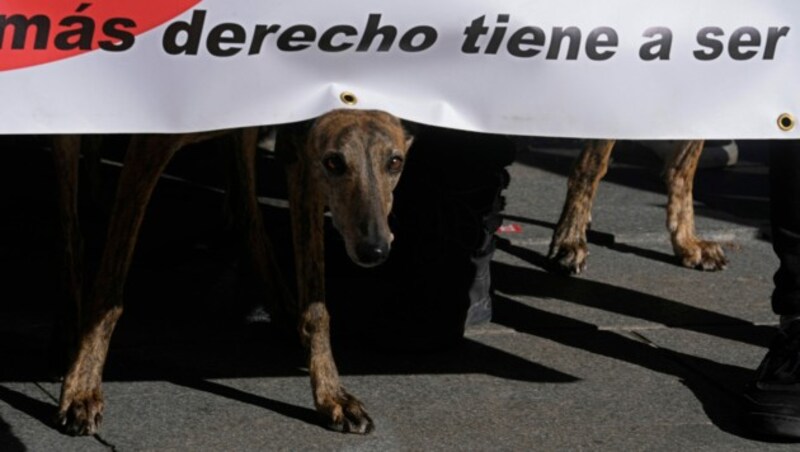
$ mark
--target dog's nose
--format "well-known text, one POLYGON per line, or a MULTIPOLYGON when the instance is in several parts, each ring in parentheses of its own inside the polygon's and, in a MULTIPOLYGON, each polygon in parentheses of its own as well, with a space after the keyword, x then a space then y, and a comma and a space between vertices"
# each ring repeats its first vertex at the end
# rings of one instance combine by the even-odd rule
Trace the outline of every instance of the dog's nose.
POLYGON ((363 242, 356 246, 356 254, 360 265, 369 266, 377 265, 385 261, 389 254, 390 248, 388 242, 375 243, 363 242))

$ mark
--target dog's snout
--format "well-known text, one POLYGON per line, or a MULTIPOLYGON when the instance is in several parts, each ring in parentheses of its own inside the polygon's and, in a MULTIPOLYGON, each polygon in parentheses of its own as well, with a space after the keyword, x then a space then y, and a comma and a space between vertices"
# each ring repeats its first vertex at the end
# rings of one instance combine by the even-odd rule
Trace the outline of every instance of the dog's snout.
POLYGON ((356 254, 358 259, 358 263, 363 266, 372 266, 377 265, 383 262, 388 258, 390 250, 390 246, 388 242, 381 242, 377 243, 371 242, 362 242, 357 245, 356 250, 356 254))

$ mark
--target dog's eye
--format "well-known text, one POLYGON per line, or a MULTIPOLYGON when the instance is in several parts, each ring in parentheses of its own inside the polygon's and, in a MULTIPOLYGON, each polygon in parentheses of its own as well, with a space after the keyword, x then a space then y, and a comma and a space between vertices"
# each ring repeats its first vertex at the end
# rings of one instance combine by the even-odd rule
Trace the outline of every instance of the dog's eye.
POLYGON ((387 167, 388 171, 392 173, 398 173, 402 170, 403 166, 403 158, 399 156, 394 156, 390 158, 387 167))
POLYGON ((323 165, 329 174, 336 176, 342 175, 346 172, 347 168, 346 163, 343 156, 339 154, 331 154, 323 159, 323 165))

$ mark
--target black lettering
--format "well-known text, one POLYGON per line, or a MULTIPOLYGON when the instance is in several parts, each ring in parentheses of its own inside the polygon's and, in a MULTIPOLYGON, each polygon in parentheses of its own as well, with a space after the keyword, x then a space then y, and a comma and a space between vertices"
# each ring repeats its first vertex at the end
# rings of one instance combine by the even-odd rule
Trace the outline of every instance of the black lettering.
POLYGON ((183 53, 187 55, 197 55, 206 14, 206 10, 195 10, 192 15, 191 22, 181 21, 176 21, 169 25, 165 31, 163 37, 163 47, 166 52, 171 55, 177 55, 183 53), (185 35, 183 42, 179 43, 178 39, 181 34, 185 35))
POLYGON ((763 60, 770 60, 774 59, 775 55, 777 42, 780 38, 788 35, 790 28, 786 26, 780 28, 774 27, 769 28, 766 42, 764 55, 763 60))
POLYGON ((419 52, 430 48, 436 41, 438 37, 437 31, 433 28, 429 26, 417 26, 408 30, 401 38, 399 45, 400 49, 406 52, 419 52), (413 40, 419 36, 423 37, 420 43, 415 45, 413 40))
POLYGON ((263 47, 263 43, 268 34, 277 34, 280 29, 280 25, 256 25, 253 37, 250 48, 248 54, 253 55, 259 53, 263 47))
POLYGON ((644 37, 652 38, 658 34, 658 39, 651 40, 643 44, 640 49, 639 54, 640 58, 644 61, 661 60, 670 60, 671 48, 673 37, 671 30, 665 27, 653 27, 647 29, 643 34, 644 37))
POLYGON ((369 14, 367 25, 362 37, 355 51, 362 52, 368 51, 377 35, 381 35, 382 37, 381 43, 378 47, 377 51, 384 52, 390 50, 397 35, 397 31, 396 27, 387 25, 388 26, 378 27, 381 19, 381 14, 369 14))
POLYGON ((277 43, 278 50, 286 51, 297 51, 306 49, 316 40, 316 31, 312 26, 301 24, 299 25, 294 25, 287 28, 278 36, 277 43))
POLYGON ((693 52, 696 59, 702 61, 709 61, 718 58, 722 53, 724 49, 723 43, 719 40, 715 39, 709 36, 724 36, 724 31, 718 27, 705 27, 697 32, 697 42, 700 46, 708 48, 705 50, 697 50, 693 52))
POLYGON ((550 46, 546 58, 549 60, 553 60, 558 59, 562 43, 565 37, 569 37, 569 47, 567 53, 567 60, 576 60, 580 50, 581 32, 579 28, 572 26, 565 29, 561 27, 554 27, 550 46))
POLYGON ((92 49, 92 44, 95 28, 95 23, 93 19, 83 16, 70 16, 65 18, 58 24, 65 27, 78 26, 75 28, 66 30, 59 33, 55 36, 54 43, 55 47, 60 50, 71 50, 75 49, 88 50, 92 49))
POLYGON ((51 23, 48 17, 43 15, 37 15, 27 18, 22 15, 17 14, 9 16, 4 15, 0 16, 0 48, 3 48, 4 37, 9 26, 13 28, 13 38, 11 46, 12 49, 24 49, 29 30, 33 27, 35 27, 34 49, 46 49, 49 37, 51 23))
POLYGON ((587 38, 586 45, 586 55, 592 60, 601 61, 610 59, 616 52, 613 50, 607 50, 602 52, 597 49, 607 47, 614 47, 618 46, 618 36, 615 30, 609 27, 598 27, 590 32, 587 38))
POLYGON ((539 27, 527 26, 521 28, 513 33, 509 39, 507 45, 507 49, 510 54, 517 57, 532 57, 540 53, 541 49, 531 48, 533 46, 542 46, 545 42, 545 35, 543 30, 539 27), (528 48, 523 48, 523 46, 528 46, 528 48))
MULTIPOLYGON (((493 32, 489 42, 486 49, 484 53, 489 54, 496 54, 499 49, 505 34, 507 27, 496 26, 493 32)), ((507 14, 500 14, 497 18, 497 23, 508 23, 511 17, 507 14)))
POLYGON ((754 57, 758 54, 758 50, 747 50, 743 51, 742 48, 753 47, 760 47, 761 41, 761 36, 758 30, 753 27, 741 27, 734 31, 730 38, 728 52, 732 59, 741 61, 750 59, 754 57))
POLYGON ((352 36, 356 36, 358 33, 354 27, 347 25, 336 25, 326 30, 320 37, 318 44, 320 50, 327 52, 337 52, 346 50, 352 47, 354 43, 345 41, 338 44, 333 44, 334 37, 337 35, 352 36))
POLYGON ((103 33, 110 39, 101 41, 98 44, 101 49, 108 51, 124 51, 130 49, 133 45, 135 41, 134 33, 124 30, 124 28, 135 28, 136 24, 133 20, 125 18, 112 18, 105 22, 103 26, 103 33))
POLYGON ((472 21, 470 25, 466 27, 464 33, 466 37, 462 45, 461 51, 464 53, 471 54, 479 53, 480 47, 476 44, 479 37, 488 33, 489 28, 484 26, 484 22, 485 16, 480 16, 472 21))
POLYGON ((241 46, 230 46, 223 48, 221 44, 236 44, 240 45, 245 43, 246 39, 246 31, 242 26, 235 23, 221 23, 216 26, 209 32, 206 45, 210 54, 216 56, 221 57, 234 56, 242 50, 241 46))

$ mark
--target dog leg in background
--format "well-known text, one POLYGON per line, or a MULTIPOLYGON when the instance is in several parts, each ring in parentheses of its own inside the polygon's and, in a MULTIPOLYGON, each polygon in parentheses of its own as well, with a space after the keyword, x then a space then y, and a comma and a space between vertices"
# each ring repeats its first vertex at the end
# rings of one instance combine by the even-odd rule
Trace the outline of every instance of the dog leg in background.
POLYGON ((101 150, 103 142, 103 135, 82 135, 81 140, 82 170, 88 175, 88 189, 90 200, 95 207, 101 210, 103 205, 102 162, 101 150))
POLYGON ((298 159, 287 167, 290 206, 298 285, 298 326, 301 339, 309 354, 309 369, 315 406, 328 420, 332 429, 343 432, 368 433, 374 428, 373 423, 359 400, 345 391, 341 384, 331 348, 329 329, 329 316, 325 302, 324 223, 324 199, 309 167, 310 163, 303 158, 303 150, 298 150, 298 159))
POLYGON ((103 369, 111 336, 117 321, 122 314, 123 290, 140 228, 148 202, 160 176, 176 151, 185 145, 202 139, 203 134, 187 135, 133 135, 128 149, 121 174, 107 234, 107 239, 94 284, 88 298, 81 308, 83 318, 78 349, 62 386, 58 417, 59 423, 66 433, 74 435, 90 435, 96 433, 101 422, 104 404, 101 385, 103 369))
POLYGON ((258 133, 258 128, 247 128, 233 134, 234 143, 232 148, 224 149, 230 166, 228 181, 229 188, 226 205, 230 208, 237 236, 241 238, 240 247, 252 266, 258 282, 263 284, 264 293, 268 298, 267 302, 274 323, 283 324, 289 322, 274 322, 276 316, 295 320, 297 314, 294 310, 293 297, 287 286, 274 254, 274 249, 263 225, 263 220, 257 197, 256 172, 256 160, 258 133))
POLYGON ((720 245, 716 242, 703 240, 697 237, 695 229, 693 203, 693 183, 699 159, 703 149, 704 141, 700 140, 678 142, 674 151, 665 163, 665 179, 669 197, 667 211, 667 227, 670 233, 674 253, 680 259, 683 266, 702 270, 713 271, 725 269, 727 260, 720 245))
POLYGON ((82 289, 84 276, 83 237, 80 229, 78 211, 78 182, 81 147, 81 135, 55 135, 53 139, 53 155, 58 193, 57 200, 61 239, 63 247, 60 278, 63 297, 58 303, 56 323, 51 348, 52 357, 50 361, 56 375, 63 375, 77 348, 78 333, 80 330, 82 289))
POLYGON ((599 182, 603 178, 607 171, 610 156, 615 143, 615 140, 588 140, 585 145, 580 155, 573 166, 569 177, 567 194, 562 212, 550 244, 549 257, 562 269, 572 274, 578 274, 585 270, 588 253, 588 248, 586 238, 586 231, 591 221, 591 209, 599 182))

